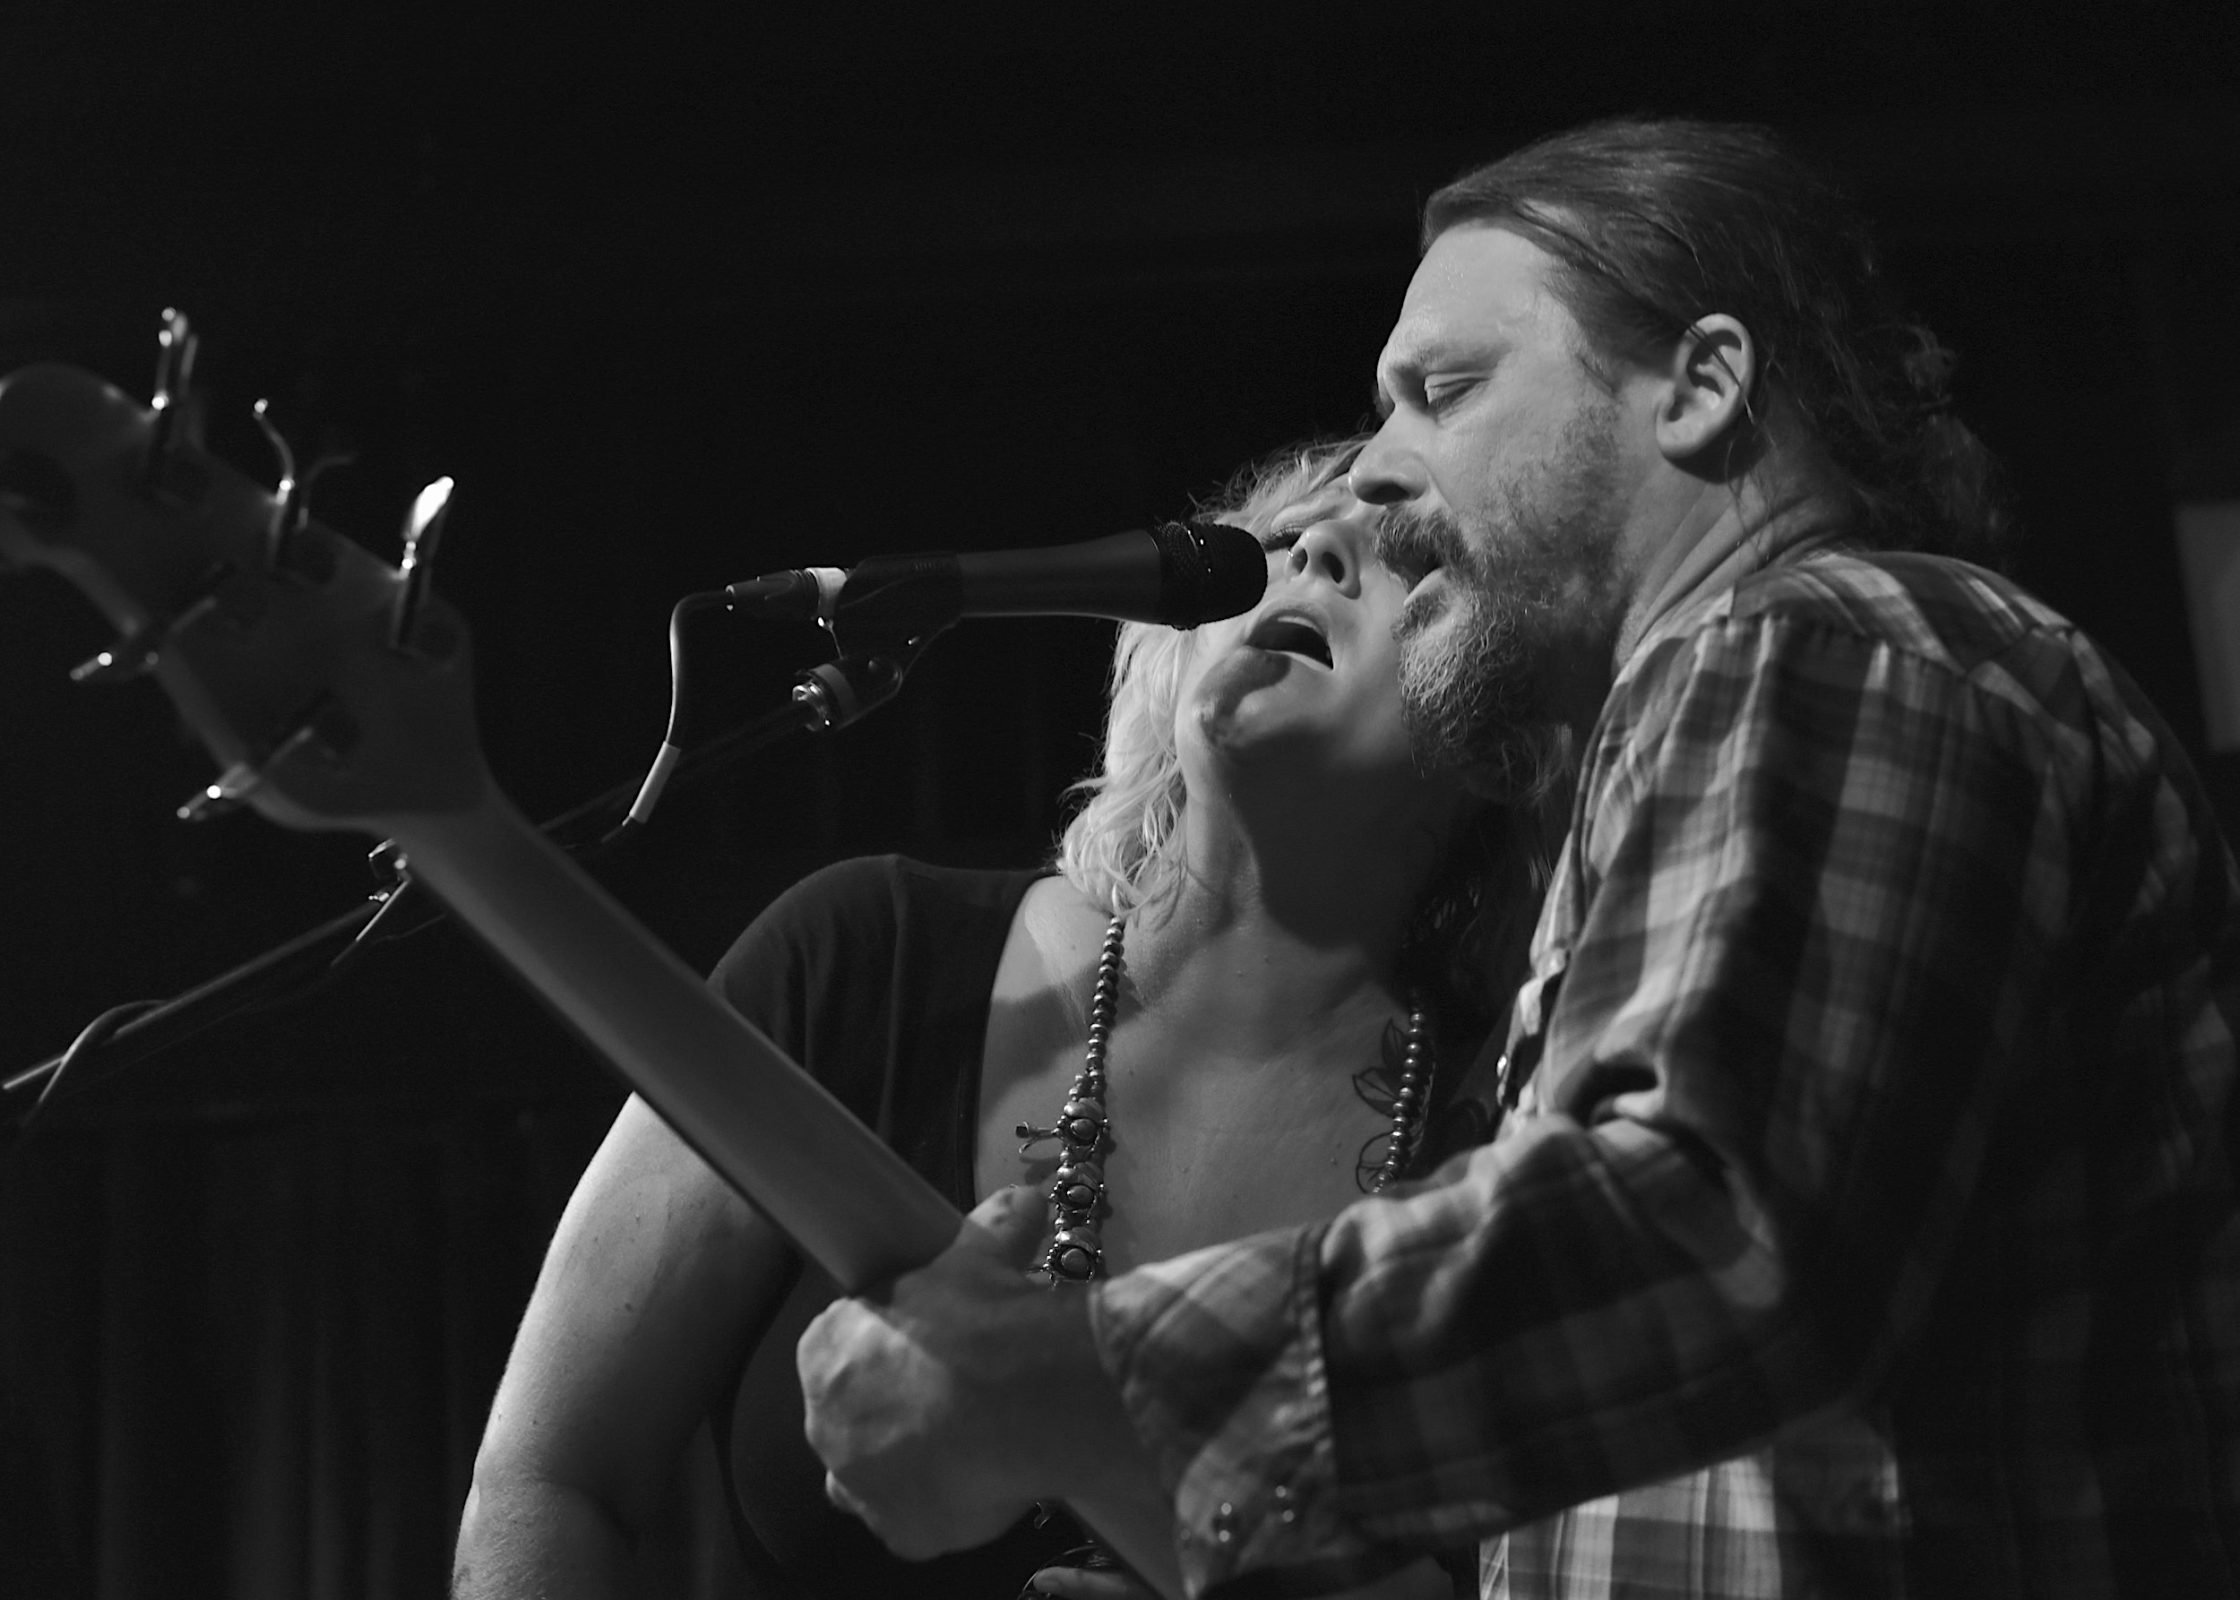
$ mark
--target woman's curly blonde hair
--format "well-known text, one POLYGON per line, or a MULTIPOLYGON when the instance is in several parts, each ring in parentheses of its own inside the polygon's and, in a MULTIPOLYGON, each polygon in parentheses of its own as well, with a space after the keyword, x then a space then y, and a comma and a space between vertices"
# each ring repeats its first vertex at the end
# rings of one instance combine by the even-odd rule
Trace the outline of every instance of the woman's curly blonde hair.
MULTIPOLYGON (((1079 891, 1117 915, 1156 917, 1177 899, 1185 875, 1180 826, 1186 795, 1175 731, 1179 685, 1198 645, 1195 632, 1131 623, 1121 627, 1111 670, 1101 769, 1070 787, 1079 804, 1060 838, 1054 865, 1079 891)), ((1489 1027, 1517 982, 1542 893, 1564 786, 1557 784, 1546 805, 1527 809, 1488 804, 1457 835, 1418 913, 1405 960, 1416 980, 1434 985, 1451 1028, 1489 1027)), ((1218 495, 1197 507, 1198 516, 1243 527, 1270 543, 1277 517, 1343 479, 1366 440, 1352 437, 1287 448, 1239 471, 1218 495)))

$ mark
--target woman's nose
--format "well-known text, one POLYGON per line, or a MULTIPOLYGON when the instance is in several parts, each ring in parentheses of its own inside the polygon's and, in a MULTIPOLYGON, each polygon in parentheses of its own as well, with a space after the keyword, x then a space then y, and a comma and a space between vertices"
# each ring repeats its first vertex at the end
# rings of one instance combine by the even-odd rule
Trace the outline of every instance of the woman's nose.
POLYGON ((1365 553, 1363 519, 1349 518, 1320 521, 1307 528, 1290 547, 1286 570, 1293 575, 1312 573, 1325 579, 1350 597, 1358 595, 1362 561, 1365 553))

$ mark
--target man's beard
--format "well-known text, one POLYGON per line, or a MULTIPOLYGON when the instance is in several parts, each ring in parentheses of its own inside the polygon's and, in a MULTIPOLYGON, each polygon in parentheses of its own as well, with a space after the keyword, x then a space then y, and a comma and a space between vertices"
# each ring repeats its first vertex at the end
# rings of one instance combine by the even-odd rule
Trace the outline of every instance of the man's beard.
POLYGON ((1623 513, 1617 502, 1616 406, 1591 404, 1572 420, 1558 452, 1502 485, 1498 512, 1479 527, 1444 512, 1392 508, 1380 523, 1376 554, 1389 568, 1412 578, 1441 566, 1449 573, 1441 596, 1410 604, 1394 630, 1402 648, 1400 681, 1403 710, 1416 763, 1426 772, 1471 771, 1495 793, 1518 800, 1543 798, 1564 781, 1571 739, 1555 690, 1560 661, 1612 645, 1620 598, 1618 566, 1623 513))

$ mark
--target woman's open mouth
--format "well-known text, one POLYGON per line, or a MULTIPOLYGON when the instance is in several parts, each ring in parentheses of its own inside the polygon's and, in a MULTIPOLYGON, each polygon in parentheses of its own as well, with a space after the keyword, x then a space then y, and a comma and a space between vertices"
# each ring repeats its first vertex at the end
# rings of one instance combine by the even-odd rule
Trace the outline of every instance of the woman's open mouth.
POLYGON ((1294 655, 1309 659, 1326 668, 1333 664, 1330 646, 1320 626, 1311 619, 1294 613, 1278 613, 1264 619, 1253 627, 1245 642, 1255 648, 1294 655))

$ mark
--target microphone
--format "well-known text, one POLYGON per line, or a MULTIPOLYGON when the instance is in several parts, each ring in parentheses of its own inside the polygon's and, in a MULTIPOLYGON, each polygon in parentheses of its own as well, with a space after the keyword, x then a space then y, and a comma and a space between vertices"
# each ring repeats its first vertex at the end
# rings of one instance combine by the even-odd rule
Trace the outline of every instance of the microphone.
POLYGON ((1266 553, 1253 533, 1221 523, 1175 523, 1062 546, 964 554, 945 552, 867 558, 851 569, 811 568, 779 572, 729 585, 721 593, 730 608, 754 616, 820 620, 841 628, 907 638, 934 631, 965 615, 1079 615, 1188 628, 1242 613, 1256 604, 1266 588, 1266 553))

